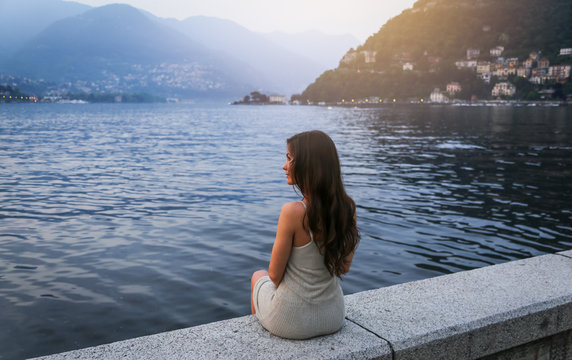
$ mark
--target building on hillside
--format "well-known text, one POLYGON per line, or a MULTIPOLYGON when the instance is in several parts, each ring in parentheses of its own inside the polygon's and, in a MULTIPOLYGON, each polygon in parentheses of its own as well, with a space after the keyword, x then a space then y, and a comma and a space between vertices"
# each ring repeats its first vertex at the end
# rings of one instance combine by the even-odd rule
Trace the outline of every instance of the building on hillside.
POLYGON ((466 52, 466 56, 467 60, 477 59, 478 58, 480 54, 480 50, 478 49, 469 48, 466 52))
POLYGON ((286 97, 282 95, 269 95, 269 102, 275 104, 287 104, 286 97))
POLYGON ((553 78, 557 81, 564 81, 568 78, 570 77, 570 73, 571 67, 570 65, 557 65, 553 66, 550 66, 548 71, 548 75, 553 78))
POLYGON ((492 72, 492 76, 496 76, 500 79, 506 79, 510 76, 513 75, 517 75, 517 69, 515 68, 507 67, 503 67, 497 69, 492 72))
POLYGON ((448 83, 446 87, 446 92, 450 94, 454 94, 460 92, 462 89, 461 85, 457 82, 450 82, 452 83, 448 83))
POLYGON ((499 57, 501 56, 503 51, 504 51, 504 47, 502 46, 497 46, 494 48, 490 49, 490 55, 494 57, 499 57))
POLYGON ((412 63, 408 62, 406 62, 402 67, 403 71, 410 71, 414 69, 412 68, 414 68, 412 63))
POLYGON ((526 68, 531 69, 533 66, 534 60, 530 58, 526 59, 523 63, 523 66, 526 68))
POLYGON ((544 78, 540 76, 534 75, 529 78, 529 82, 530 82, 536 85, 540 85, 544 83, 544 78))
POLYGON ((349 64, 357 60, 357 54, 354 50, 350 50, 344 55, 341 61, 342 63, 349 64))
MULTIPOLYGON (((373 51, 363 50, 359 52, 359 55, 362 55, 365 63, 375 63, 376 61, 376 51, 373 51)), ((352 49, 345 54, 341 61, 341 62, 346 64, 350 64, 354 62, 358 59, 358 52, 352 49)))
POLYGON ((505 64, 510 67, 517 67, 519 62, 518 59, 519 58, 507 58, 509 59, 505 59, 505 64))
POLYGON ((429 65, 429 70, 430 72, 434 72, 438 69, 441 58, 439 57, 432 56, 428 56, 427 59, 427 61, 429 65))
POLYGON ((552 99, 555 92, 555 90, 553 89, 544 89, 542 90, 541 90, 537 93, 539 94, 541 99, 545 99, 547 100, 552 99))
POLYGON ((371 51, 363 50, 365 51, 361 51, 361 53, 364 57, 365 63, 375 63, 376 61, 376 51, 371 51))
POLYGON ((483 73, 479 74, 480 78, 486 83, 490 83, 491 77, 491 73, 489 72, 487 73, 483 73))
POLYGON ((516 92, 516 87, 512 84, 508 82, 502 82, 494 85, 493 90, 492 88, 491 94, 493 97, 504 96, 513 96, 516 92))
POLYGON ((560 51, 559 55, 564 56, 568 55, 572 55, 572 48, 561 48, 560 51))
POLYGON ((431 94, 430 95, 430 101, 436 103, 444 103, 449 101, 448 97, 443 93, 441 91, 439 88, 435 88, 431 94))
POLYGON ((519 67, 517 70, 517 76, 525 78, 527 78, 530 76, 531 70, 530 68, 524 67, 519 67))
POLYGON ((531 74, 534 76, 539 76, 541 77, 548 76, 548 74, 549 68, 535 68, 531 70, 531 74))
POLYGON ((539 54, 538 52, 532 52, 530 53, 529 54, 529 59, 532 59, 534 61, 538 60, 540 55, 539 54))
POLYGON ((477 63, 476 72, 479 74, 486 73, 490 73, 491 69, 491 65, 490 62, 486 61, 480 61, 477 63))
POLYGON ((550 64, 549 60, 546 58, 540 58, 542 59, 538 60, 538 67, 541 68, 549 68, 550 64))
POLYGON ((477 60, 459 60, 461 61, 456 61, 455 64, 458 69, 465 68, 476 69, 477 65, 477 60))

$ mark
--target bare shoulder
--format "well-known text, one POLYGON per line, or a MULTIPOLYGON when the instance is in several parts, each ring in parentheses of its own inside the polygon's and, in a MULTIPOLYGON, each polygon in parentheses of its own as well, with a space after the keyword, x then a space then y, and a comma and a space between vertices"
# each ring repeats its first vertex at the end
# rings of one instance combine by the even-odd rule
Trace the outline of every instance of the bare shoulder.
POLYGON ((281 217, 285 217, 287 220, 296 221, 304 217, 305 211, 304 206, 299 202, 288 202, 283 205, 281 209, 281 217))

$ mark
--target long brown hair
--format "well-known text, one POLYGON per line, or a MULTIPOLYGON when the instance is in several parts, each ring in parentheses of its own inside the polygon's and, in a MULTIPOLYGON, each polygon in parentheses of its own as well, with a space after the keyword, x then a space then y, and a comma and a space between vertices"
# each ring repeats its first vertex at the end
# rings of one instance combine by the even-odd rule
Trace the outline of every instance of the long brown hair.
POLYGON ((306 214, 309 228, 316 237, 316 242, 324 256, 324 263, 331 275, 341 276, 344 272, 344 259, 355 250, 359 241, 359 234, 356 223, 355 216, 356 207, 354 202, 346 193, 342 181, 340 164, 338 155, 335 145, 329 136, 321 131, 314 130, 297 134, 287 140, 287 146, 293 158, 293 174, 297 187, 309 203, 306 214))

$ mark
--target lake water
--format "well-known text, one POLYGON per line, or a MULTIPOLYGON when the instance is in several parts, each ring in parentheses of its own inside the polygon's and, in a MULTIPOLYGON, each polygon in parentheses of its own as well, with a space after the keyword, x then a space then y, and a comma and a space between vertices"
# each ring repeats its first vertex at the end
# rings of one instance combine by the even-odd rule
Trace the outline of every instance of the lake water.
POLYGON ((303 130, 320 129, 329 133, 338 146, 346 188, 358 205, 358 225, 363 236, 351 269, 342 283, 345 294, 456 272, 572 248, 572 108, 398 106, 375 109, 276 106, 128 105, 0 105, 0 359, 17 359, 75 349, 249 314, 249 278, 253 271, 267 267, 281 205, 300 198, 286 182, 283 170, 286 138, 303 130))

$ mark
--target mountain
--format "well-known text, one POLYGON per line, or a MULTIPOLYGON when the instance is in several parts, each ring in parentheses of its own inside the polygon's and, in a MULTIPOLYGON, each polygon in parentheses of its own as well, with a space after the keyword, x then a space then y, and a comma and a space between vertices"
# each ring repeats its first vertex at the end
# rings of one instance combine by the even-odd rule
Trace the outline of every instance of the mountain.
POLYGON ((322 66, 324 70, 336 68, 339 63, 340 58, 346 53, 349 48, 357 47, 360 43, 358 39, 352 35, 348 34, 344 35, 327 35, 315 30, 293 34, 280 32, 275 32, 264 34, 266 38, 288 50, 297 54, 307 57, 322 66))
MULTIPOLYGON (((528 80, 511 72, 511 76, 496 75, 491 69, 492 80, 476 77, 476 65, 467 65, 461 61, 471 60, 487 63, 493 68, 505 68, 509 71, 525 61, 531 52, 535 52, 553 64, 570 64, 572 57, 558 56, 560 48, 572 48, 572 8, 570 0, 418 0, 412 8, 391 19, 355 51, 349 51, 335 70, 325 72, 302 93, 301 99, 316 101, 334 101, 372 96, 387 98, 427 97, 434 88, 444 89, 448 82, 458 82, 464 90, 459 96, 464 99, 490 97, 494 81, 509 81, 518 86, 517 91, 533 92, 543 87, 552 86, 550 82, 542 83, 534 89, 528 80), (503 48, 501 56, 494 56, 489 51, 497 46, 503 48), (510 65, 512 57, 518 59, 510 65)), ((563 85, 561 78, 554 87, 570 88, 569 76, 567 83, 563 85)))
MULTIPOLYGON (((165 23, 184 34, 192 40, 208 48, 226 53, 230 57, 238 59, 249 65, 260 73, 264 80, 259 86, 262 90, 286 93, 300 92, 309 82, 314 80, 319 74, 327 68, 321 62, 283 47, 280 41, 275 42, 261 34, 249 30, 231 21, 212 17, 194 16, 181 21, 170 19, 165 20, 165 23)), ((315 44, 318 48, 323 47, 319 44, 315 44)), ((329 54, 324 54, 325 58, 329 54)))
POLYGON ((257 72, 245 64, 232 60, 193 41, 179 32, 150 19, 138 10, 128 5, 113 4, 92 9, 81 14, 60 20, 52 24, 21 48, 4 66, 7 72, 18 75, 58 82, 71 82, 76 91, 96 92, 101 91, 131 92, 142 91, 169 96, 201 97, 224 96, 236 96, 250 90, 257 79, 257 72))
POLYGON ((47 27, 56 21, 83 13, 92 7, 77 3, 58 0, 0 0, 0 34, 12 34, 12 36, 3 36, 0 45, 0 59, 6 58, 21 46, 38 34, 47 27))
POLYGON ((243 96, 253 90, 283 94, 299 92, 325 70, 334 66, 347 46, 354 46, 358 41, 350 36, 330 36, 314 32, 292 35, 276 33, 264 34, 253 32, 231 21, 210 17, 197 16, 183 20, 163 19, 128 5, 111 5, 95 8, 60 0, 0 0, 0 25, 8 34, 17 29, 21 36, 7 37, 0 45, 0 75, 21 79, 24 84, 40 84, 29 89, 53 88, 53 83, 65 92, 129 92, 142 91, 164 96, 185 97, 222 97, 230 99, 243 96))

